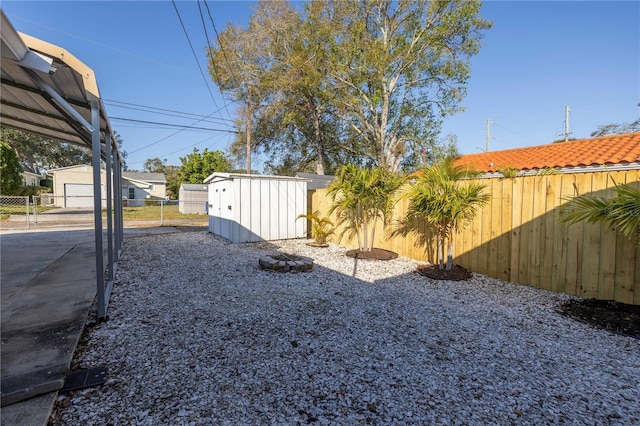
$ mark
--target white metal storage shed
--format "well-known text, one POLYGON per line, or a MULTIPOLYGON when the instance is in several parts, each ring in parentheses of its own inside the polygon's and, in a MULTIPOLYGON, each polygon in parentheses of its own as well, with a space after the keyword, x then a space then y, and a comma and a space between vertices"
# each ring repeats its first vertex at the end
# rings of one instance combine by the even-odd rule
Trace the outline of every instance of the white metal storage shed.
POLYGON ((205 184, 181 184, 179 191, 179 212, 183 214, 207 214, 208 192, 208 186, 205 184))
POLYGON ((209 232, 218 235, 235 243, 300 238, 307 238, 307 220, 297 219, 300 214, 307 214, 307 179, 277 176, 224 173, 215 173, 206 178, 204 182, 209 184, 209 232))

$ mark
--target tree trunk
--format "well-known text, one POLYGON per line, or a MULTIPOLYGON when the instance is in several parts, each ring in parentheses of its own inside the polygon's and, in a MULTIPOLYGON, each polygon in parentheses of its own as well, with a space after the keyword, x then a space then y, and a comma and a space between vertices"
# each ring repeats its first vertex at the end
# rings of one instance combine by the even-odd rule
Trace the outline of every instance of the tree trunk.
POLYGON ((313 118, 314 134, 316 146, 317 153, 316 166, 316 173, 319 175, 325 175, 325 169, 324 146, 324 140, 320 124, 319 113, 318 108, 315 108, 313 118))
POLYGON ((440 233, 438 231, 437 238, 437 261, 439 265, 440 270, 444 269, 444 254, 442 237, 440 233))
POLYGON ((453 236, 449 234, 447 241, 448 250, 446 270, 450 271, 452 268, 453 247, 454 243, 453 236))
POLYGON ((366 219, 366 217, 363 224, 362 232, 363 236, 363 242, 362 246, 359 247, 360 251, 368 251, 368 223, 366 219))
POLYGON ((376 228, 375 223, 373 223, 372 227, 370 244, 369 251, 372 251, 374 244, 376 228))
POLYGON ((246 173, 251 175, 251 126, 252 128, 251 119, 251 101, 249 96, 247 103, 246 131, 246 173))

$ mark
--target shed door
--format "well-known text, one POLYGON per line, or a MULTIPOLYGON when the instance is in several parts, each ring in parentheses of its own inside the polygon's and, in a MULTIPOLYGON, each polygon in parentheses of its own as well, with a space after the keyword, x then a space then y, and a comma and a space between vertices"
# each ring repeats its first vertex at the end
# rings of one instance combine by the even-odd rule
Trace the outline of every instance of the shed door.
POLYGON ((64 207, 94 207, 93 190, 93 184, 77 184, 65 183, 64 188, 65 195, 64 202, 64 207))
POLYGON ((213 185, 213 190, 212 199, 213 203, 212 210, 212 222, 213 233, 227 239, 232 240, 232 233, 234 218, 234 213, 232 205, 231 186, 231 181, 228 180, 218 182, 213 185))

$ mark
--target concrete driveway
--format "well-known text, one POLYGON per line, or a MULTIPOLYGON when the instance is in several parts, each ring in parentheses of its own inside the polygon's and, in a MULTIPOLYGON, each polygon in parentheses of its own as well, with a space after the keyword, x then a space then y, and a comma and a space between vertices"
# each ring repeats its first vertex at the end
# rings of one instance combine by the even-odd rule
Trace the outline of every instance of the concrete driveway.
MULTIPOLYGON (((54 402, 57 390, 63 386, 74 352, 96 294, 94 229, 65 228, 33 231, 3 231, 0 235, 1 352, 2 363, 1 367, 2 425, 45 425, 54 402)), ((126 235, 153 233, 176 232, 176 228, 136 228, 124 230, 126 235)))

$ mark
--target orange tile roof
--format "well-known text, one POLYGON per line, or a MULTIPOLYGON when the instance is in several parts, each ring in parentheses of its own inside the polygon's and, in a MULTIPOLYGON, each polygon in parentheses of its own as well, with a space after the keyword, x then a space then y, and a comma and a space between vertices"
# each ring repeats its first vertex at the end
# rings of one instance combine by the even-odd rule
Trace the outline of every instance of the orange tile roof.
POLYGON ((528 170, 548 168, 563 168, 634 163, 640 163, 640 132, 628 133, 564 142, 499 151, 462 155, 456 159, 456 165, 467 165, 484 172, 494 172, 501 168, 514 168, 520 170, 528 170))

